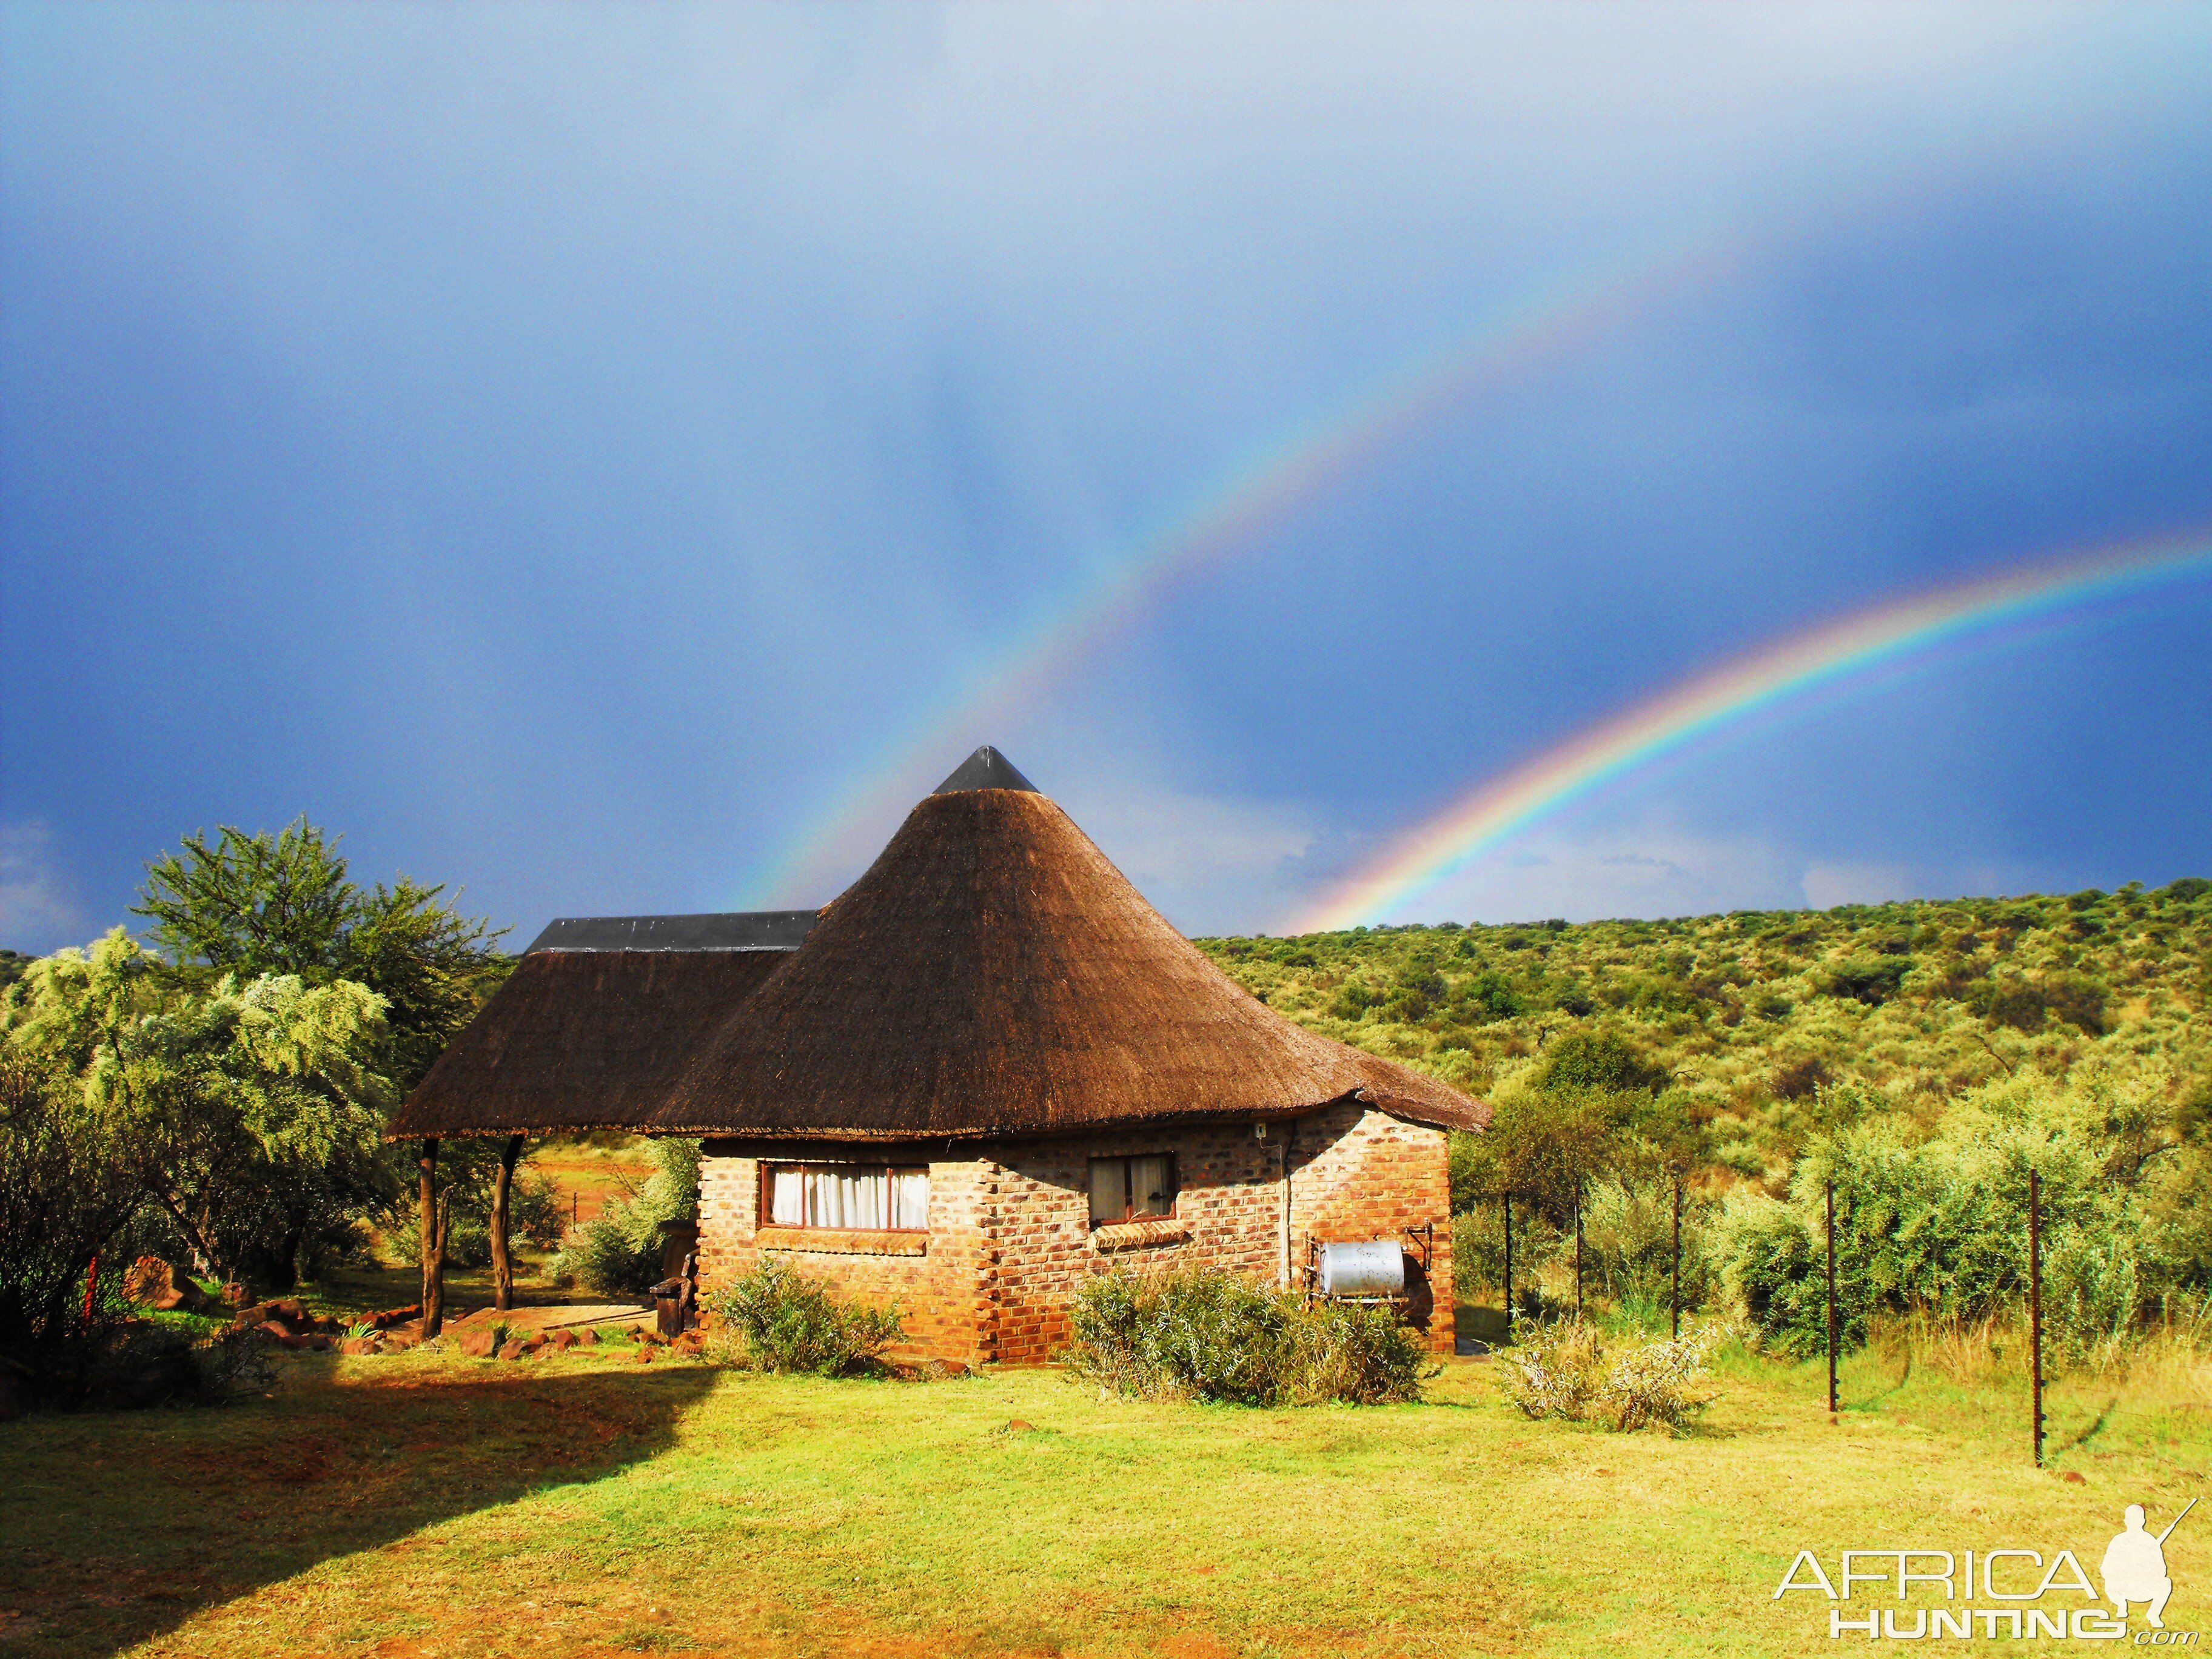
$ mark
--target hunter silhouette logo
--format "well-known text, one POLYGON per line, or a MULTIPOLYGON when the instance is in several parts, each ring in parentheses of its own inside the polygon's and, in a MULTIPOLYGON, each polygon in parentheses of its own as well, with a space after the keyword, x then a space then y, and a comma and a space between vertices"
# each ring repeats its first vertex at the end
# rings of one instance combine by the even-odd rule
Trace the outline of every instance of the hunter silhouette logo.
POLYGON ((2153 1629, 2165 1629, 2161 1615, 2173 1589, 2164 1561, 2163 1543, 2197 1501, 2194 1498, 2163 1531, 2153 1536, 2145 1528, 2145 1509, 2134 1504, 2126 1508, 2124 1516, 2124 1530, 2113 1538, 2104 1554, 2100 1568, 2106 1598, 2112 1602, 2121 1620, 2128 1619, 2130 1602, 2147 1602, 2146 1620, 2153 1629))
POLYGON ((2072 1549, 1978 1548, 1958 1553, 1939 1548, 1856 1548, 1840 1551, 1832 1578, 1814 1550, 1799 1550, 1772 1595, 1779 1601, 1793 1591, 1810 1592, 1828 1601, 1828 1635, 1912 1640, 1929 1638, 2128 1640, 2131 1610, 2140 1608, 2145 1626, 2132 1634, 2132 1645, 2196 1647, 2200 1638, 2196 1632, 2167 1630, 2163 1616, 2174 1588, 2163 1551, 2166 1541, 2199 1500, 2194 1498, 2158 1533, 2148 1530, 2145 1507, 2130 1504, 2099 1563, 2104 1606, 2081 1558, 2072 1549))

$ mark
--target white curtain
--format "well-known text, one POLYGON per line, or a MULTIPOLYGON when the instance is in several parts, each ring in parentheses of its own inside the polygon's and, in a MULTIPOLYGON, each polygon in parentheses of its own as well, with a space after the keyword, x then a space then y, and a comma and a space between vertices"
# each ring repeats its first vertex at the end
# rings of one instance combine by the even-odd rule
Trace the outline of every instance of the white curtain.
POLYGON ((927 1230, 928 1205, 927 1169, 897 1170, 855 1165, 774 1166, 771 1174, 771 1224, 855 1231, 927 1230))
POLYGON ((795 1226, 805 1225, 804 1170, 787 1166, 772 1169, 772 1186, 771 1221, 773 1224, 795 1226))
POLYGON ((926 1168, 894 1170, 890 1172, 890 1226, 896 1229, 927 1231, 928 1227, 928 1173, 926 1168))
POLYGON ((806 1176, 807 1225, 826 1229, 878 1231, 884 1227, 885 1170, 865 1170, 849 1166, 831 1166, 808 1170, 806 1176))

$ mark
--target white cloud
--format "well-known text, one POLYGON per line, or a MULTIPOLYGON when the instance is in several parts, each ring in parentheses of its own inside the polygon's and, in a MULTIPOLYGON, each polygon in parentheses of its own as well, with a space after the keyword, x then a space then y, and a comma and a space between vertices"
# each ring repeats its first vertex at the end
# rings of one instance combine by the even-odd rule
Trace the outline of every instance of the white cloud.
POLYGON ((1284 908, 1294 896, 1302 873, 1297 862, 1320 838, 1311 812, 1293 804, 1194 793, 1120 784, 1109 790, 1077 792, 1065 805, 1071 816, 1150 902, 1186 933, 1198 935, 1248 932, 1284 908))
POLYGON ((1708 914, 1741 908, 1795 908, 1805 902, 1796 861, 1786 851, 1757 837, 1708 835, 1651 823, 1535 836, 1510 854, 1485 862, 1418 902, 1401 920, 1527 921, 1557 915, 1573 921, 1615 916, 1645 917, 1708 914))
POLYGON ((1815 862, 1807 865, 1802 880, 1805 903, 1814 909, 1825 909, 1844 904, 1874 904, 1915 896, 1921 887, 1905 866, 1890 863, 1815 862))
MULTIPOLYGON (((1649 918, 1722 914, 1738 909, 1824 909, 1844 904, 2052 890, 2052 872, 1986 857, 1927 864, 1832 857, 1780 837, 1691 827, 1662 811, 1609 823, 1578 824, 1537 834, 1380 918, 1383 921, 1528 921, 1555 915, 1576 921, 1613 917, 1649 918)), ((1354 855, 1343 867, 1358 868, 1364 859, 1354 855)))
POLYGON ((85 926, 82 911, 69 894, 67 883, 52 860, 52 828, 41 820, 31 820, 0 824, 0 941, 9 948, 39 955, 82 939, 85 926))

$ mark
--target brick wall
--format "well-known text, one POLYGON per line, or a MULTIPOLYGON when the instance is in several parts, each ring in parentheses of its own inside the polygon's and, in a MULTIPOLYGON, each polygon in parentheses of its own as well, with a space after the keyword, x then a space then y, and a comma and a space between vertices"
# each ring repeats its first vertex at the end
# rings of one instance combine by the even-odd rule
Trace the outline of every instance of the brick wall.
POLYGON ((1082 1279, 1116 1265, 1201 1262, 1280 1283, 1284 1256, 1280 1140, 1257 1141, 1249 1123, 1213 1127, 1002 1143, 993 1148, 1002 1170, 995 1213, 988 1223, 995 1251, 1000 1358, 1006 1363, 1043 1363, 1067 1341, 1067 1305, 1082 1279), (1175 1155, 1178 1190, 1173 1225, 1148 1223, 1106 1229, 1095 1239, 1089 1224, 1089 1159, 1164 1153, 1175 1155))
MULTIPOLYGON (((1449 1287, 1449 1193, 1444 1135, 1352 1104, 1271 1124, 1265 1141, 1245 1125, 993 1142, 966 1160, 945 1160, 944 1146, 847 1152, 866 1159, 930 1165, 929 1236, 830 1235, 760 1227, 759 1162, 823 1160, 846 1150, 814 1144, 708 1141, 702 1147, 701 1269, 704 1289, 750 1268, 764 1249, 778 1251, 848 1299, 901 1306, 908 1340, 902 1353, 977 1363, 1043 1364, 1066 1342, 1068 1303, 1082 1279, 1115 1266, 1200 1262, 1274 1283, 1303 1283, 1308 1241, 1402 1237, 1404 1227, 1437 1224, 1428 1282, 1449 1287), (1174 1218, 1091 1231, 1088 1222, 1089 1159, 1164 1152, 1176 1157, 1178 1192, 1174 1218), (1291 1180, 1286 1236, 1284 1178, 1286 1158, 1291 1180)), ((1449 1293, 1438 1315, 1419 1282, 1413 1316, 1439 1352, 1453 1347, 1449 1293)))
POLYGON ((1454 1350, 1448 1141, 1443 1131, 1405 1122, 1352 1103, 1297 1120, 1291 1153, 1293 1243, 1301 1271, 1306 1267, 1312 1243, 1397 1239, 1407 1250, 1408 1318, 1423 1331, 1432 1351, 1449 1356, 1454 1350), (1420 1265, 1424 1247, 1409 1231, 1433 1224, 1425 1272, 1420 1265))
POLYGON ((990 1262, 981 1223, 994 1182, 995 1166, 983 1160, 949 1160, 915 1148, 853 1149, 805 1143, 781 1145, 708 1140, 702 1144, 700 1265, 702 1293, 755 1267, 765 1247, 830 1285, 834 1295, 861 1304, 900 1307, 907 1340, 893 1353, 899 1358, 932 1357, 974 1364, 989 1361, 995 1326, 986 1296, 990 1262), (836 1235, 770 1228, 763 1240, 760 1210, 760 1166, 763 1162, 837 1161, 843 1157, 906 1164, 927 1164, 931 1171, 928 1235, 836 1235), (916 1254, 878 1254, 887 1248, 916 1254))

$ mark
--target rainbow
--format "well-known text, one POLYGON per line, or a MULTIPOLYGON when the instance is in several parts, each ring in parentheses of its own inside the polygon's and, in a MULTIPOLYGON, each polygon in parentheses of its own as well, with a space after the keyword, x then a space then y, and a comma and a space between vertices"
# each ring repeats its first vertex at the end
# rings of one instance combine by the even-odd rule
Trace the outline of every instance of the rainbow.
POLYGON ((1246 550, 1304 501, 1346 479, 1417 428, 1477 394, 1632 319, 1668 295, 1708 279, 1738 259, 1746 245, 1739 237, 1707 237, 1491 313, 1476 326, 1384 379, 1376 391, 1329 419, 1308 424, 1170 515, 1170 521, 1009 642, 991 667, 969 678, 949 705, 913 726, 824 812, 810 820, 748 886, 744 902, 818 902, 818 884, 872 844, 869 828, 905 811, 975 743, 1004 741, 1006 729, 1108 644, 1154 611, 1179 585, 1246 550))
POLYGON ((1565 809, 1702 739, 1791 699, 2016 624, 2067 619, 2096 602, 2212 575, 2212 529, 2118 547, 2002 573, 1877 605, 1825 623, 1685 681, 1482 784, 1398 838, 1379 858, 1346 880, 1284 931, 1293 934, 1339 929, 1402 913, 1443 883, 1565 809))

